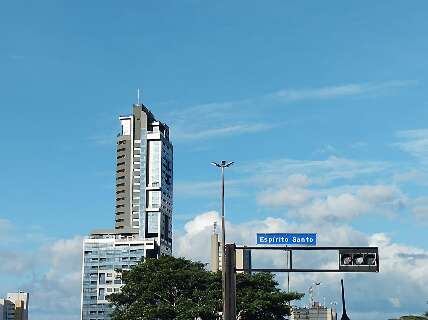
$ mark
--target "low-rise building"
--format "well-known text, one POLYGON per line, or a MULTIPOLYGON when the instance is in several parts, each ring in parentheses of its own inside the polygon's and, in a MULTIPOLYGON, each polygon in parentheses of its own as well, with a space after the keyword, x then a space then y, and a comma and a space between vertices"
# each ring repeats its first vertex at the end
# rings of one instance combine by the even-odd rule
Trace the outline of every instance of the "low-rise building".
POLYGON ((21 291, 17 293, 8 293, 5 298, 0 299, 0 320, 28 320, 28 311, 29 293, 23 292, 21 291))
POLYGON ((292 312, 292 316, 291 314, 290 320, 337 320, 337 315, 335 310, 321 305, 317 302, 313 302, 315 303, 310 307, 293 307, 292 312))
POLYGON ((82 314, 81 319, 86 320, 101 320, 110 319, 112 307, 107 298, 111 293, 118 293, 123 285, 121 277, 123 271, 129 270, 141 260, 147 257, 156 257, 156 243, 154 239, 140 239, 130 236, 118 235, 113 231, 94 231, 90 237, 84 240, 82 276, 82 295, 81 306, 82 314))

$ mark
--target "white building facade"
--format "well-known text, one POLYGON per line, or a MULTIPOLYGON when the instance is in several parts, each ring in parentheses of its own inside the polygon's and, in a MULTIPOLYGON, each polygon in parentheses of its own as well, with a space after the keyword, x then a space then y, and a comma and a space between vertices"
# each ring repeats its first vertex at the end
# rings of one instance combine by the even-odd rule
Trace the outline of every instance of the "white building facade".
POLYGON ((290 320, 337 320, 336 310, 322 306, 316 301, 310 308, 306 307, 293 307, 292 312, 292 316, 291 314, 290 320))

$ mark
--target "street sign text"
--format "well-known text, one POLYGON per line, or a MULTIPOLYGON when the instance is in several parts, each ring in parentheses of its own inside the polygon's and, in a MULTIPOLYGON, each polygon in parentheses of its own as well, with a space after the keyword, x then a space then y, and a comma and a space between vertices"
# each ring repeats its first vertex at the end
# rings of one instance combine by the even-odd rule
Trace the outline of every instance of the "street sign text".
POLYGON ((316 246, 317 240, 317 235, 314 233, 257 233, 257 244, 265 245, 269 244, 270 245, 297 245, 316 246))

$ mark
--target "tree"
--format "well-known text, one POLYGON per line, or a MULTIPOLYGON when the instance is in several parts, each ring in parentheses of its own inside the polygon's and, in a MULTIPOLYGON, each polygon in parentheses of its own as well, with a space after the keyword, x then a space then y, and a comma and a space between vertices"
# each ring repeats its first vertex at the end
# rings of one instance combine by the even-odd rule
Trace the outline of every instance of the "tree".
MULTIPOLYGON (((216 320, 222 308, 221 272, 212 273, 205 270, 204 264, 187 260, 183 258, 163 257, 157 259, 147 259, 134 267, 129 271, 124 272, 122 277, 125 284, 120 293, 110 294, 109 299, 114 307, 112 320, 187 320, 199 317, 204 320, 216 320)), ((286 293, 280 290, 272 274, 264 273, 258 273, 253 275, 243 274, 237 274, 237 304, 238 320, 256 319, 261 320, 272 320, 281 319, 290 312, 289 301, 296 299, 300 299, 304 294, 292 293, 286 293)))
POLYGON ((427 320, 428 318, 428 312, 427 312, 422 316, 414 316, 416 315, 403 316, 398 319, 389 319, 392 320, 427 320))
POLYGON ((285 315, 290 315, 290 301, 300 299, 304 295, 297 293, 285 293, 278 288, 278 282, 275 281, 273 273, 257 273, 255 274, 237 274, 237 314, 238 320, 247 320, 251 319, 266 320, 283 320, 285 315))

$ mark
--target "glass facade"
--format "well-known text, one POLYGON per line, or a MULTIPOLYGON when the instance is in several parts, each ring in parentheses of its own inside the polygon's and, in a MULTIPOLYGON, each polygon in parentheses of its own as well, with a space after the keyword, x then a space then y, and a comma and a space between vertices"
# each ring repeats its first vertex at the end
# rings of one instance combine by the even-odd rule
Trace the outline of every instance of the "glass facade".
POLYGON ((157 212, 149 212, 148 215, 148 232, 151 233, 158 233, 158 229, 159 219, 158 220, 159 213, 157 212))
POLYGON ((139 262, 145 255, 145 244, 141 241, 130 241, 113 239, 87 239, 84 241, 83 256, 83 271, 82 278, 83 282, 82 305, 82 320, 109 320, 112 310, 112 308, 107 299, 108 294, 119 292, 122 285, 121 275, 121 271, 128 270, 139 262))
POLYGON ((150 177, 151 183, 153 187, 159 187, 160 185, 160 150, 161 142, 159 141, 150 141, 150 163, 149 165, 151 169, 150 172, 150 177))
POLYGON ((140 143, 141 148, 140 171, 140 190, 139 213, 139 236, 144 239, 146 231, 145 228, 146 223, 145 218, 146 210, 145 212, 146 206, 146 165, 147 143, 147 132, 144 127, 141 130, 141 145, 140 143))

